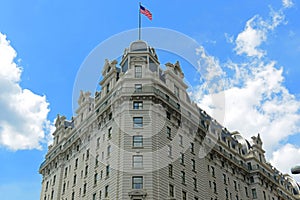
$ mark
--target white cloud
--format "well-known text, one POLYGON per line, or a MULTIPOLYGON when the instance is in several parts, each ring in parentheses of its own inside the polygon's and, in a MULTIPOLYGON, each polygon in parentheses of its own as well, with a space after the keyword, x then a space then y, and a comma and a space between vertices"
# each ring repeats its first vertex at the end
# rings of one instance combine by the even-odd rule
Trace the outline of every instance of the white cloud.
POLYGON ((294 5, 292 1, 293 0, 282 0, 282 3, 285 8, 289 8, 293 6, 294 5))
POLYGON ((225 120, 224 125, 231 130, 237 130, 239 131, 248 138, 258 133, 261 133, 264 142, 264 146, 270 153, 279 143, 290 135, 300 132, 300 113, 300 102, 296 100, 294 96, 283 86, 283 70, 274 68, 276 63, 272 62, 265 65, 256 66, 246 77, 243 77, 243 82, 241 87, 235 86, 229 88, 224 91, 225 97, 225 120))
MULTIPOLYGON (((286 144, 276 151, 275 150, 272 154, 272 158, 270 161, 271 164, 275 166, 283 173, 288 173, 290 174, 291 167, 295 166, 300 164, 300 148, 288 143, 289 144, 286 144)), ((297 175, 293 177, 298 181, 300 181, 300 179, 299 175, 297 175)))
POLYGON ((46 119, 49 111, 49 104, 46 100, 46 97, 35 94, 28 89, 22 89, 19 83, 22 70, 14 61, 17 55, 4 34, 0 33, 0 111, 0 145, 13 150, 26 149, 41 148, 41 142, 45 141, 45 136, 50 129, 49 121, 46 119))
MULTIPOLYGON (((237 37, 235 41, 236 46, 235 51, 237 55, 244 55, 242 63, 230 61, 224 64, 217 62, 218 66, 225 71, 223 78, 223 91, 208 93, 201 91, 206 87, 200 86, 195 89, 194 96, 200 107, 205 110, 231 131, 237 130, 248 139, 252 136, 260 133, 264 143, 268 158, 272 158, 272 153, 279 148, 281 144, 285 142, 289 135, 300 134, 300 101, 292 94, 288 90, 284 84, 283 67, 279 67, 275 61, 271 61, 265 57, 267 52, 261 47, 262 43, 266 41, 270 32, 280 25, 284 23, 284 14, 280 11, 276 12, 271 10, 269 20, 265 20, 257 15, 247 21, 245 28, 237 37)), ((209 55, 205 55, 211 60, 217 60, 219 59, 209 55)), ((211 62, 213 66, 216 63, 211 62)), ((220 74, 217 70, 216 74, 220 74)), ((218 84, 222 81, 219 80, 218 84)))
POLYGON ((239 34, 236 39, 236 43, 237 45, 235 50, 236 50, 239 55, 244 53, 248 56, 253 56, 262 57, 265 53, 264 51, 260 50, 257 48, 262 42, 266 40, 266 36, 264 31, 254 29, 252 24, 257 17, 258 16, 255 16, 247 22, 246 26, 244 31, 239 34))
POLYGON ((210 93, 213 92, 219 91, 223 89, 223 87, 220 88, 220 84, 222 86, 221 82, 223 77, 224 77, 225 73, 222 69, 219 63, 219 60, 213 57, 208 55, 203 46, 200 46, 200 47, 196 49, 196 54, 199 55, 200 59, 198 61, 198 66, 200 66, 197 71, 201 74, 201 78, 205 81, 207 85, 205 86, 209 91, 210 93))
POLYGON ((264 56, 266 53, 265 51, 259 48, 261 44, 267 40, 267 36, 269 32, 273 30, 279 25, 284 22, 284 16, 282 12, 280 11, 276 12, 272 10, 271 9, 270 15, 270 19, 268 20, 263 20, 260 16, 256 15, 246 22, 246 24, 245 28, 243 32, 239 33, 235 41, 236 43, 235 51, 239 55, 245 54, 250 57, 256 57, 260 58, 264 56))

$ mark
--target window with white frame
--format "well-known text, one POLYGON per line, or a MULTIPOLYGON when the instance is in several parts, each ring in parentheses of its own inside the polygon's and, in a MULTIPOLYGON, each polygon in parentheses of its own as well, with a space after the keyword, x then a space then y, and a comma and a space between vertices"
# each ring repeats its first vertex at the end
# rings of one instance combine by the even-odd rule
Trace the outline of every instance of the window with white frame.
POLYGON ((135 135, 137 136, 133 136, 133 147, 143 147, 143 136, 139 135, 135 135))
POLYGON ((142 78, 142 66, 138 65, 136 66, 135 67, 135 78, 142 78))
POLYGON ((143 156, 141 155, 133 155, 132 162, 133 162, 132 166, 133 164, 133 168, 142 168, 143 166, 143 156))
POLYGON ((143 189, 143 176, 133 176, 132 179, 132 189, 143 189))
POLYGON ((169 127, 167 127, 166 132, 168 138, 171 139, 171 128, 169 127))
POLYGON ((143 102, 141 101, 134 101, 133 104, 133 109, 138 110, 139 109, 143 109, 143 102))
POLYGON ((139 128, 143 127, 143 117, 133 117, 133 127, 135 128, 139 128))

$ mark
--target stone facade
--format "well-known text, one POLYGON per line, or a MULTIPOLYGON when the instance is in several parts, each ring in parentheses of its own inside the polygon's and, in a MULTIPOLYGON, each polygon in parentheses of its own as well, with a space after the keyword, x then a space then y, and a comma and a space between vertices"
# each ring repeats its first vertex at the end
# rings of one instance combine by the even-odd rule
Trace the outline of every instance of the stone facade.
POLYGON ((70 120, 58 115, 56 120, 53 144, 49 146, 45 160, 41 165, 39 171, 43 177, 40 200, 65 200, 84 199, 88 200, 109 199, 133 200, 151 199, 228 200, 267 200, 300 199, 298 184, 288 175, 283 175, 266 161, 261 139, 259 134, 247 141, 237 132, 230 132, 223 127, 189 99, 183 73, 179 63, 167 63, 165 70, 161 69, 155 50, 142 41, 135 41, 125 51, 119 66, 116 61, 111 61, 106 60, 102 72, 101 89, 93 98, 89 92, 81 92, 78 102, 77 115, 70 120))

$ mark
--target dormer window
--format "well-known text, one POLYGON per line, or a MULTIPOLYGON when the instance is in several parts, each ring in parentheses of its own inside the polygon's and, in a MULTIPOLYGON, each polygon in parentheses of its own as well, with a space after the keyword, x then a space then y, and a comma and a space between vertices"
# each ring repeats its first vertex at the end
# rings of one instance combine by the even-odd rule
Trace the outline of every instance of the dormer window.
POLYGON ((142 66, 138 65, 136 66, 135 67, 135 78, 142 78, 142 66))
POLYGON ((111 69, 111 67, 110 65, 107 69, 107 73, 109 73, 111 69))
POLYGON ((106 87, 106 92, 109 93, 110 89, 110 84, 108 83, 106 87))

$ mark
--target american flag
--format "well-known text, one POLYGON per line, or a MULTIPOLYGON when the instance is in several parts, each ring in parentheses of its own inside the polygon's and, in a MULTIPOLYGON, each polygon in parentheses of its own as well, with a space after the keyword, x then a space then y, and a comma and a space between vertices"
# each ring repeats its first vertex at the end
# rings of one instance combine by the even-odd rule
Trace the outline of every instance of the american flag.
POLYGON ((152 20, 152 16, 151 12, 141 5, 140 6, 140 13, 141 13, 148 17, 149 20, 152 20))

